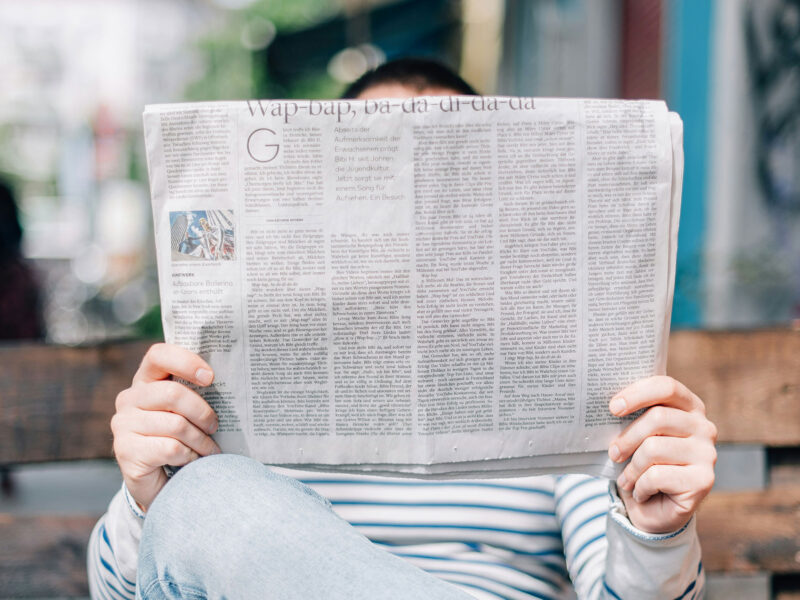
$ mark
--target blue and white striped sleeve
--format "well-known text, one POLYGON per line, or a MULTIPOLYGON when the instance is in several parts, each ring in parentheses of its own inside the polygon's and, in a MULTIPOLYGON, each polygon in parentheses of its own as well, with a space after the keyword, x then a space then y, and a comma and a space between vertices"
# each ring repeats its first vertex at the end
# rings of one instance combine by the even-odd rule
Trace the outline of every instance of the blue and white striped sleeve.
POLYGON ((700 547, 693 518, 681 530, 666 534, 649 534, 634 527, 629 520, 623 503, 616 494, 613 483, 606 480, 577 475, 560 477, 556 486, 556 514, 561 526, 567 564, 578 598, 589 600, 659 600, 665 598, 680 600, 699 599, 703 597, 705 577, 702 567, 700 547))
POLYGON ((123 483, 122 488, 113 498, 106 513, 100 519, 93 529, 88 546, 87 563, 90 595, 93 600, 133 600, 135 596, 135 586, 139 544, 144 516, 130 496, 123 483))

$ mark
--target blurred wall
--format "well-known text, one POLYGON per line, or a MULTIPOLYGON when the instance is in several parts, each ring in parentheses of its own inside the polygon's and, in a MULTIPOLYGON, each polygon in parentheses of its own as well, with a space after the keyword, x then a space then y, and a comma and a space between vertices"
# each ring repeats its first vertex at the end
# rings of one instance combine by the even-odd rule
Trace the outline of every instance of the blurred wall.
POLYGON ((207 31, 219 10, 188 0, 68 0, 3 0, 0 9, 0 173, 14 182, 21 207, 25 255, 35 263, 44 292, 44 312, 48 340, 60 343, 79 344, 132 333, 131 325, 158 301, 153 262, 150 209, 141 131, 141 113, 145 103, 179 100, 200 66, 192 46, 196 37, 207 31))
POLYGON ((712 114, 709 122, 707 220, 704 322, 711 327, 750 327, 756 325, 784 323, 788 320, 800 318, 800 3, 796 0, 718 0, 714 5, 711 87, 712 114))
POLYGON ((673 319, 674 327, 749 327, 788 323, 800 317, 800 0, 507 0, 498 92, 521 95, 650 98, 663 98, 684 120, 685 171, 673 319))
POLYGON ((507 0, 504 24, 503 54, 499 75, 498 91, 503 94, 549 96, 618 97, 620 85, 622 6, 621 0, 507 0))

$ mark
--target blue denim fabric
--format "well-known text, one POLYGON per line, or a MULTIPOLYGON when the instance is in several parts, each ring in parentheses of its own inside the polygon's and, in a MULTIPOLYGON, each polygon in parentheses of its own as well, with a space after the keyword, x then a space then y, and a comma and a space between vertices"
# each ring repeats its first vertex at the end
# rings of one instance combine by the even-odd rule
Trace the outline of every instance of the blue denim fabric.
POLYGON ((256 461, 236 455, 218 455, 200 459, 180 470, 159 494, 147 513, 141 538, 136 597, 150 599, 199 598, 356 599, 408 599, 465 600, 471 597, 455 587, 417 568, 376 546, 334 513, 329 502, 298 481, 275 473, 256 461))

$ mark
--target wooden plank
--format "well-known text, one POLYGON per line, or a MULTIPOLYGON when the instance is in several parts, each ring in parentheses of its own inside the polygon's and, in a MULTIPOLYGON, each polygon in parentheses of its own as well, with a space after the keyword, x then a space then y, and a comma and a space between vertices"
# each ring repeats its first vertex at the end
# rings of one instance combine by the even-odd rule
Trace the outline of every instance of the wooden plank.
POLYGON ((32 343, 0 346, 0 381, 2 385, 0 396, 0 464, 111 457, 112 438, 109 426, 117 393, 128 386, 146 350, 152 341, 135 341, 82 348, 50 346, 32 343))
POLYGON ((0 513, 0 594, 6 597, 21 598, 80 596, 88 596, 86 565, 86 549, 90 533, 98 517, 94 516, 13 516, 0 513))
MULTIPOLYGON (((0 398, 0 464, 106 457, 110 456, 111 438, 108 425, 117 393, 129 385, 132 376, 151 341, 115 343, 87 348, 56 347, 30 343, 0 346, 0 379, 4 388, 0 398)), ((710 417, 720 428, 720 441, 760 443, 775 446, 800 445, 800 333, 786 330, 741 332, 677 332, 672 336, 668 372, 685 383, 702 397, 707 404, 710 417)))
POLYGON ((768 571, 774 573, 800 573, 800 482, 793 486, 754 492, 713 492, 702 505, 698 515, 698 531, 703 552, 703 562, 708 571, 724 571, 747 572, 768 571))
POLYGON ((720 441, 731 442, 760 443, 771 446, 785 446, 800 445, 800 331, 782 330, 726 332, 680 331, 671 335, 668 368, 668 373, 684 383, 706 402, 709 417, 718 427, 720 441))

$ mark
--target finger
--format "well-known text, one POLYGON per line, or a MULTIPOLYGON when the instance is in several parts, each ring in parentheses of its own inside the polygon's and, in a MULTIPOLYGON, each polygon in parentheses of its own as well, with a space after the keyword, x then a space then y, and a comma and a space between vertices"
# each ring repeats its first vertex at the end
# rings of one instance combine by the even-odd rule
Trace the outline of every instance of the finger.
POLYGON ((115 454, 124 475, 135 479, 139 479, 166 465, 182 466, 199 458, 199 454, 175 438, 169 437, 145 436, 133 433, 129 434, 115 441, 115 454))
POLYGON ((150 411, 167 411, 181 415, 203 431, 212 434, 218 429, 218 418, 211 406, 198 394, 184 385, 175 381, 164 380, 130 388, 128 396, 122 404, 131 404, 137 408, 150 411))
POLYGON ((205 456, 212 454, 219 454, 221 450, 211 437, 201 430, 188 420, 182 416, 174 413, 161 411, 141 411, 140 415, 147 417, 140 420, 140 427, 136 432, 144 435, 174 438, 200 455, 205 456))
POLYGON ((164 411, 138 411, 119 415, 119 420, 123 421, 119 426, 140 436, 155 437, 169 437, 177 440, 202 456, 220 453, 220 449, 210 436, 206 434, 185 418, 178 414, 164 411))
POLYGON ((705 414, 705 407, 701 400, 685 386, 673 378, 665 376, 655 376, 637 381, 612 398, 609 405, 610 411, 617 416, 625 416, 638 410, 660 404, 669 406, 686 411, 695 411, 705 414))
MULTIPOLYGON (((672 496, 684 495, 688 494, 693 498, 702 499, 713 486, 714 478, 713 468, 706 465, 689 465, 685 466, 669 465, 653 465, 639 477, 632 491, 632 496, 636 502, 642 503, 660 492, 672 496)), ((694 506, 684 507, 690 511, 694 506)))
POLYGON ((692 413, 666 406, 654 406, 629 424, 624 431, 615 438, 610 445, 608 451, 610 458, 616 462, 622 462, 628 459, 642 443, 647 438, 653 436, 663 436, 688 437, 700 429, 700 418, 696 413, 692 413))
POLYGON ((196 354, 185 349, 171 344, 160 343, 152 346, 145 355, 142 362, 133 379, 134 384, 151 382, 166 379, 173 375, 203 386, 209 385, 213 380, 213 371, 209 365, 196 354))
POLYGON ((640 477, 651 467, 655 465, 713 465, 716 459, 716 452, 713 446, 695 438, 684 438, 665 436, 648 437, 635 452, 630 462, 617 479, 618 487, 627 490, 632 490, 640 477))

